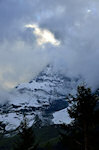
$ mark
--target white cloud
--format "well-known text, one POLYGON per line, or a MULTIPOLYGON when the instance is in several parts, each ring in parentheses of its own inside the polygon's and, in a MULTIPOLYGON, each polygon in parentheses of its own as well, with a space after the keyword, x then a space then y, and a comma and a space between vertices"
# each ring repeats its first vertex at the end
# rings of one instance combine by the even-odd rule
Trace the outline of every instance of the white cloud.
POLYGON ((65 74, 77 76, 79 74, 83 75, 86 80, 88 84, 96 88, 99 87, 99 80, 98 76, 99 72, 98 65, 99 67, 99 58, 98 60, 99 55, 98 51, 99 51, 99 16, 99 1, 97 0, 64 0, 35 0, 31 1, 23 0, 21 2, 17 0, 2 0, 0 3, 0 86, 4 88, 12 87, 16 84, 29 80, 41 71, 44 66, 51 61, 56 61, 56 68, 60 67, 64 70, 65 74), (26 25, 26 28, 23 27, 26 25), (31 24, 36 23, 38 24, 31 24))
POLYGON ((42 45, 41 46, 45 44, 49 43, 55 46, 59 46, 61 42, 55 38, 54 34, 48 30, 46 29, 42 29, 36 24, 28 24, 24 26, 27 28, 33 28, 33 34, 35 34, 37 38, 37 41, 38 45, 42 45))
POLYGON ((14 88, 17 84, 28 81, 32 78, 36 76, 36 73, 37 75, 49 61, 48 54, 47 56, 47 51, 45 52, 38 48, 34 49, 33 48, 32 46, 28 44, 23 41, 19 40, 19 41, 10 42, 6 41, 6 43, 4 40, 4 43, 0 44, 0 49, 1 53, 0 58, 0 80, 1 88, 6 89, 6 90, 9 89, 14 88))

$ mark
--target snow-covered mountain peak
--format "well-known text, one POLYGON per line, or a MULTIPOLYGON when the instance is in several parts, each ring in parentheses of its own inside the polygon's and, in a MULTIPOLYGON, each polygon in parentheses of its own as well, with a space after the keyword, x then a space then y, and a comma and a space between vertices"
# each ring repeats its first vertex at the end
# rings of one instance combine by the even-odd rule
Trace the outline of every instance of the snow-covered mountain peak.
POLYGON ((22 119, 22 114, 24 113, 28 116, 29 120, 29 121, 33 123, 35 119, 35 116, 39 115, 39 116, 43 121, 46 120, 45 122, 47 122, 53 118, 53 113, 56 113, 54 112, 59 111, 66 108, 67 107, 66 96, 67 95, 70 93, 75 93, 77 85, 78 85, 80 81, 78 78, 74 78, 72 79, 68 77, 65 75, 61 74, 61 72, 56 71, 53 65, 47 65, 43 71, 41 72, 33 79, 28 83, 23 83, 17 86, 11 94, 8 103, 0 107, 1 114, 0 119, 2 121, 6 124, 10 124, 8 125, 8 129, 14 127, 12 128, 16 128, 19 124, 22 119))

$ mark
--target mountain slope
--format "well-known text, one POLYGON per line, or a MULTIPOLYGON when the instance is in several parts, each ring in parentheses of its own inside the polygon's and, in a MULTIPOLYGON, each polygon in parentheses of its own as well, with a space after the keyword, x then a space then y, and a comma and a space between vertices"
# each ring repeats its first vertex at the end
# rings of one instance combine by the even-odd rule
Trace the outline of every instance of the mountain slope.
MULTIPOLYGON (((2 121, 6 124, 7 124, 6 130, 14 129, 15 128, 19 126, 20 122, 22 119, 24 112, 29 120, 30 125, 35 121, 35 117, 38 116, 39 119, 42 120, 43 123, 41 124, 52 124, 53 122, 53 112, 54 113, 58 111, 62 112, 62 116, 63 115, 63 111, 60 111, 64 109, 68 106, 68 105, 66 101, 66 95, 68 95, 70 93, 75 94, 77 85, 78 85, 81 80, 76 78, 72 78, 72 79, 62 74, 58 71, 57 72, 53 66, 54 65, 47 65, 43 71, 32 80, 28 83, 24 83, 17 86, 10 94, 10 96, 6 104, 0 106, 0 110, 1 114, 0 117, 0 121, 2 121)), ((54 123, 57 123, 55 120, 54 121, 54 123)), ((58 116, 56 115, 54 115, 54 116, 58 116)))

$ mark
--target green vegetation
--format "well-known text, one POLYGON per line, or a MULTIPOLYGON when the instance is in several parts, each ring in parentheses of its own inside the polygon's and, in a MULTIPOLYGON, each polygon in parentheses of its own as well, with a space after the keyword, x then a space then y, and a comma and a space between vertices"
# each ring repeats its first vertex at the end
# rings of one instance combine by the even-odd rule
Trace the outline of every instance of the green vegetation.
MULTIPOLYGON (((59 134, 60 126, 56 125, 51 126, 49 125, 50 126, 46 126, 39 128, 35 128, 33 129, 35 134, 35 138, 38 143, 39 141, 39 146, 37 147, 42 148, 43 148, 47 146, 48 142, 51 146, 58 144, 57 143, 59 140, 60 135, 59 134)), ((15 135, 11 137, 4 137, 0 142, 0 150, 13 150, 13 146, 14 148, 16 144, 15 143, 20 141, 19 138, 21 138, 17 135, 15 135)))
POLYGON ((5 135, 5 130, 1 128, 0 141, 0 150, 23 150, 21 149, 28 150, 99 150, 99 145, 98 147, 99 139, 99 97, 97 93, 96 94, 92 93, 91 89, 84 86, 78 86, 77 93, 75 97, 73 95, 69 95, 68 100, 69 105, 68 110, 68 112, 70 116, 73 120, 71 124, 67 125, 65 124, 61 125, 57 125, 39 126, 39 125, 41 121, 36 118, 37 123, 36 121, 34 125, 35 126, 29 127, 26 117, 24 117, 18 129, 17 134, 13 134, 13 136, 9 136, 5 135))
POLYGON ((68 125, 63 125, 62 127, 65 132, 66 133, 61 133, 62 139, 62 141, 65 147, 67 147, 72 150, 72 149, 81 150, 79 149, 86 150, 98 150, 99 148, 98 144, 99 140, 99 118, 98 120, 99 109, 96 109, 97 104, 98 106, 99 101, 99 97, 95 94, 93 94, 90 88, 86 88, 85 86, 78 86, 77 93, 75 97, 73 95, 69 95, 68 100, 69 104, 68 112, 70 116, 73 120, 71 124, 67 126, 68 125))
POLYGON ((36 150, 37 149, 37 145, 35 141, 37 141, 35 139, 35 135, 32 127, 29 127, 27 118, 24 116, 23 120, 20 125, 18 131, 18 133, 19 139, 16 140, 14 146, 13 150, 23 150, 21 149, 26 150, 36 150))

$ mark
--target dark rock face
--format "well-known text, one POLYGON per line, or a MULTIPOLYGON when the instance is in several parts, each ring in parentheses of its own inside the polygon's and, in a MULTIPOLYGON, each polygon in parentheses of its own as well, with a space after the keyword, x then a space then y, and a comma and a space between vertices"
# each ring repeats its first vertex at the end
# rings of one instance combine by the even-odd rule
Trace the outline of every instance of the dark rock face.
POLYGON ((58 99, 60 100, 56 100, 51 103, 47 109, 45 109, 45 112, 48 113, 53 113, 57 111, 59 111, 67 107, 68 107, 68 105, 67 101, 63 99, 58 99))

